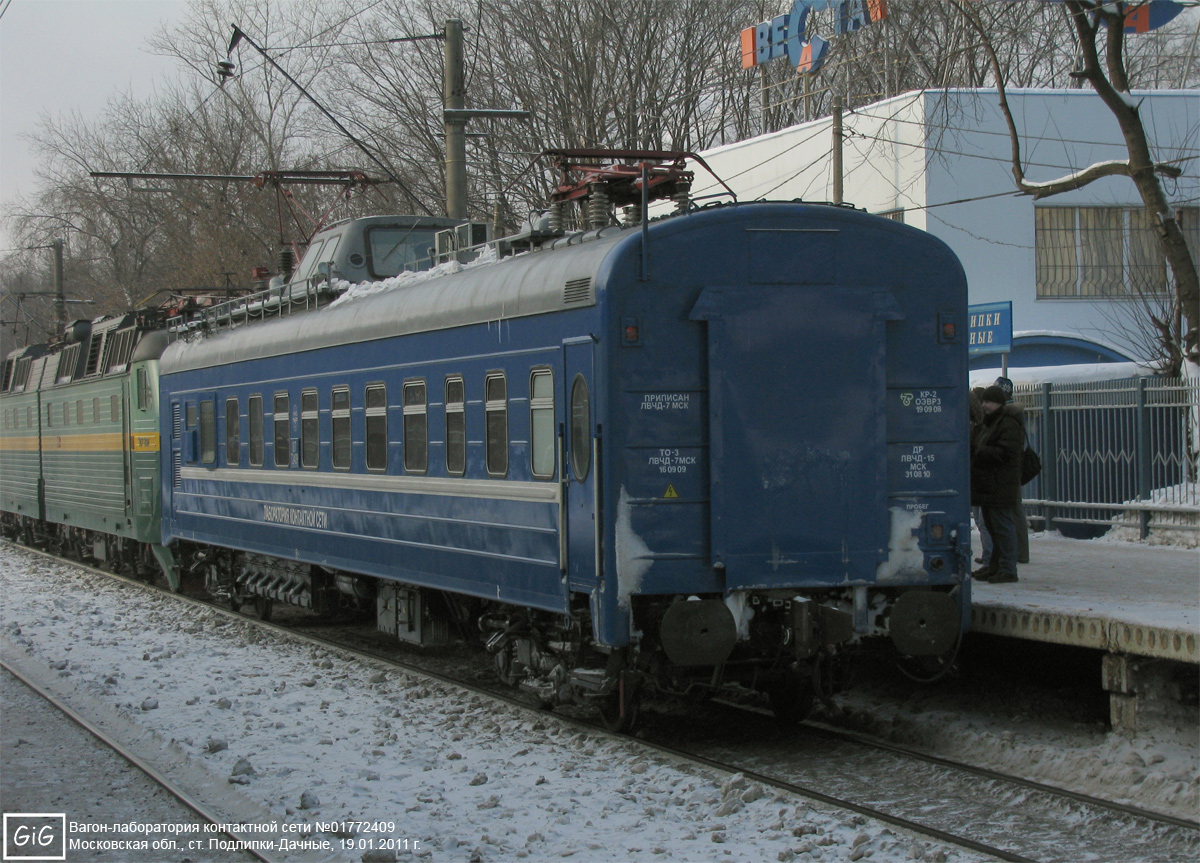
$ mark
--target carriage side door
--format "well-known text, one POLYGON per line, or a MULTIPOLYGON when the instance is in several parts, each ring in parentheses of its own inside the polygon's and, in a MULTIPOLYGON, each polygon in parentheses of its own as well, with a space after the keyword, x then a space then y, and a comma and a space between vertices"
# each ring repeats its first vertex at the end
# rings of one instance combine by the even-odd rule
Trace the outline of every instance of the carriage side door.
POLYGON ((561 479, 563 484, 563 504, 566 508, 566 573, 570 591, 592 592, 600 582, 602 535, 598 455, 598 430, 595 423, 594 386, 594 343, 591 336, 564 341, 564 372, 565 435, 564 446, 566 458, 561 479))

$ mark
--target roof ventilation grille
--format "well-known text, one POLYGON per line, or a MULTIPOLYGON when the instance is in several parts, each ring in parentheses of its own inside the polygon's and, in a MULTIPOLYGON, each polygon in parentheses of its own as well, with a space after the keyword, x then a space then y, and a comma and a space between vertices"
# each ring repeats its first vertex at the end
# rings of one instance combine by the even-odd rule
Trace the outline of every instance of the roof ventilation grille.
POLYGON ((569 280, 565 283, 564 292, 564 304, 572 304, 585 303, 590 299, 591 281, 590 276, 585 278, 569 280))

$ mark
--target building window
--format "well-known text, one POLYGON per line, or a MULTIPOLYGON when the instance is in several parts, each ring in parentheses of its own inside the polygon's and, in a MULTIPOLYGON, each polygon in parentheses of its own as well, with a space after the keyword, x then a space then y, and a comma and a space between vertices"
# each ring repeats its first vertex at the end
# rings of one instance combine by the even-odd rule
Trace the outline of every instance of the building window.
POLYGON ((537 478, 548 479, 553 477, 556 458, 553 383, 553 373, 549 370, 536 370, 531 373, 530 390, 530 454, 532 475, 537 478))
POLYGON ((375 385, 365 388, 366 463, 368 471, 386 471, 388 446, 387 429, 387 407, 386 388, 382 385, 375 385))
POLYGON ((489 474, 495 476, 503 476, 507 474, 508 460, 507 396, 505 376, 501 373, 488 375, 485 379, 485 441, 486 467, 489 474))
POLYGON ((238 467, 240 463, 240 427, 239 404, 237 398, 228 398, 225 404, 225 427, 226 449, 226 462, 228 466, 238 467))
POLYGON ((445 385, 445 418, 446 466, 448 474, 460 476, 464 474, 466 458, 465 405, 465 386, 462 377, 447 378, 445 385))
POLYGON ((274 397, 273 431, 274 463, 276 467, 290 467, 290 434, 289 395, 285 393, 277 393, 274 397))
POLYGON ((262 467, 264 463, 265 444, 264 439, 264 415, 263 400, 261 395, 256 394, 250 396, 248 400, 249 450, 248 454, 249 464, 253 467, 262 467))
POLYGON ((301 417, 301 464, 304 469, 317 469, 319 461, 319 404, 317 390, 306 390, 302 392, 301 417))
POLYGON ((333 388, 331 397, 332 437, 332 465, 335 470, 348 470, 351 465, 352 448, 351 425, 350 391, 348 387, 333 388))
POLYGON ((428 464, 427 392, 425 381, 405 382, 403 389, 403 447, 405 472, 423 473, 427 470, 428 464))
MULTIPOLYGON (((1171 290, 1165 258, 1159 246, 1151 215, 1144 208, 1039 206, 1035 210, 1035 251, 1037 298, 1042 299, 1075 298, 1096 299, 1164 295, 1171 290)), ((1195 248, 1199 208, 1179 208, 1177 213, 1190 247, 1195 248)))

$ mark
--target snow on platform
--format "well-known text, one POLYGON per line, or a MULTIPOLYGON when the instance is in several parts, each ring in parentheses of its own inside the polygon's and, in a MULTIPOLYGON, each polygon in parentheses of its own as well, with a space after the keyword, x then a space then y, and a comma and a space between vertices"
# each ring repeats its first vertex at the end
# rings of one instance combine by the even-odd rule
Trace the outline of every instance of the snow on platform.
POLYGON ((1200 553, 1195 549, 1155 546, 1139 543, 1067 539, 1055 534, 1030 534, 1030 563, 1019 565, 1019 582, 997 586, 977 581, 972 585, 973 632, 1096 648, 1118 653, 1199 663, 1198 632, 1200 625, 1200 553))

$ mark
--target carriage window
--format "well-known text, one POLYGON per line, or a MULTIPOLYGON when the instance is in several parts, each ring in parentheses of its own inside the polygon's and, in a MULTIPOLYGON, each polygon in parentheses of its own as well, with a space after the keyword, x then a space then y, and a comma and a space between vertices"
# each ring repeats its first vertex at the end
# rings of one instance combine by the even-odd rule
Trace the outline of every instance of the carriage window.
POLYGON ((548 370, 537 370, 532 373, 530 385, 530 452, 532 473, 534 477, 546 479, 553 477, 555 463, 555 436, 553 382, 553 373, 548 370))
POLYGON ((590 408, 589 394, 586 382, 582 375, 576 375, 572 385, 570 412, 571 457, 573 471, 577 480, 583 482, 589 474, 591 457, 590 408))
POLYGON ((350 468, 352 448, 351 441, 351 426, 350 393, 349 388, 335 388, 332 392, 332 464, 335 469, 346 470, 350 468))
POLYGON ((314 469, 318 467, 319 455, 319 409, 318 396, 316 390, 307 390, 302 392, 301 418, 301 466, 308 469, 314 469))
POLYGON ((404 383, 403 392, 403 447, 405 472, 425 473, 428 466, 428 434, 426 385, 424 381, 404 383))
POLYGON ((265 448, 264 435, 264 412, 262 396, 257 394, 249 396, 248 403, 249 445, 249 462, 252 467, 262 467, 264 463, 264 452, 265 448))
POLYGON ((228 398, 225 404, 226 464, 237 467, 240 463, 240 427, 239 406, 237 398, 228 398))
POLYGON ((445 385, 446 465, 448 474, 461 476, 465 472, 466 450, 465 415, 465 387, 462 377, 448 378, 445 385))
POLYGON ((289 397, 287 393, 280 393, 275 395, 274 400, 273 431, 274 457, 274 463, 276 467, 288 467, 290 463, 290 434, 289 397))
POLYGON ((365 395, 366 451, 366 467, 372 471, 385 471, 387 467, 387 406, 386 389, 383 385, 367 386, 365 395))
POLYGON ((205 464, 213 464, 216 460, 216 433, 215 402, 211 400, 206 400, 199 403, 200 427, 200 461, 205 464))
POLYGON ((506 380, 504 374, 493 374, 485 378, 485 415, 486 421, 485 438, 486 464, 488 473, 495 476, 502 476, 507 473, 508 456, 507 400, 506 380))
POLYGON ((190 430, 196 428, 198 421, 198 411, 196 403, 188 403, 186 407, 186 412, 185 427, 190 430))

